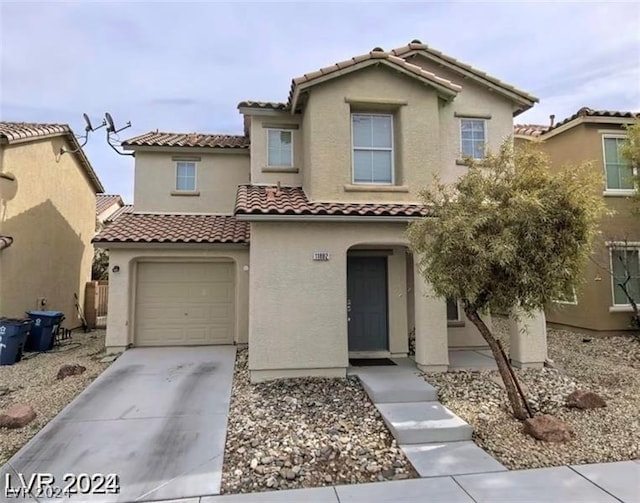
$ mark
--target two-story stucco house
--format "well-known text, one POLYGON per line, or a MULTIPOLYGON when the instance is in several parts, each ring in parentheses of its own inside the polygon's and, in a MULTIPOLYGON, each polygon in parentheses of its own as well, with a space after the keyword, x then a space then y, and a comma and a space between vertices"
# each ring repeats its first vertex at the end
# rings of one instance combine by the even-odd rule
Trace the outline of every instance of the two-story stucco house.
MULTIPOLYGON (((421 369, 447 370, 449 348, 485 346, 475 328, 464 322, 456 302, 430 296, 431 289, 415 268, 405 233, 408 222, 428 215, 417 194, 436 174, 449 183, 465 172, 462 155, 482 156, 486 145, 495 150, 512 132, 514 116, 533 106, 537 98, 416 41, 386 53, 381 48, 294 79, 286 103, 243 101, 237 106, 244 119, 244 135, 151 132, 128 140, 122 145, 135 152, 135 212, 120 217, 96 238, 96 245, 111 249, 108 347, 119 350, 128 346, 249 343, 251 379, 255 380, 301 376, 344 376, 351 357, 406 356, 410 332, 415 334, 415 360, 421 369)), ((511 355, 517 364, 541 365, 547 355, 544 344, 521 343, 511 355)))
POLYGON ((25 311, 43 309, 59 310, 65 313, 65 326, 73 329, 81 324, 76 312, 74 294, 83 302, 85 285, 91 278, 91 263, 94 251, 91 242, 96 230, 96 193, 103 193, 103 186, 68 125, 0 122, 0 316, 13 317, 24 317, 25 311))
POLYGON ((602 221, 600 228, 601 233, 594 243, 592 256, 585 269, 583 281, 580 287, 547 309, 547 320, 558 324, 599 331, 615 331, 629 329, 632 307, 618 283, 626 277, 626 272, 632 273, 629 288, 635 298, 640 300, 640 216, 633 214, 634 205, 630 198, 635 192, 631 166, 620 156, 619 147, 626 137, 626 126, 638 120, 639 114, 626 111, 595 110, 584 107, 571 116, 551 126, 519 125, 514 127, 515 143, 529 144, 548 155, 552 171, 559 171, 586 162, 591 162, 591 168, 602 177, 601 193, 607 207, 613 213, 602 221))

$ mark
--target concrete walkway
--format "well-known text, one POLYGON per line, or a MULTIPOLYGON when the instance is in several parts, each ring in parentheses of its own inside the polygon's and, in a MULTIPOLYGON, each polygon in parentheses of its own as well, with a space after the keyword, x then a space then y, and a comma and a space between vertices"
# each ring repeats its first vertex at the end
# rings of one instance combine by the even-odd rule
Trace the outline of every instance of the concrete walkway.
POLYGON ((456 476, 441 477, 352 485, 210 497, 194 498, 180 503, 244 503, 255 502, 284 503, 309 502, 342 503, 353 502, 372 503, 393 502, 414 503, 435 502, 458 503, 543 503, 640 503, 640 461, 625 461, 613 463, 558 467, 456 476))
MULTIPOLYGON (((227 420, 236 348, 232 346, 201 347, 140 348, 127 351, 73 401, 0 469, 2 491, 0 501, 5 501, 6 474, 10 475, 12 488, 20 487, 18 473, 28 480, 33 473, 52 473, 55 477, 55 485, 63 485, 63 474, 119 474, 120 494, 77 494, 68 500, 80 502, 129 502, 180 498, 219 493, 220 489, 227 420)), ((41 501, 61 501, 60 498, 37 498, 41 501)))
POLYGON ((357 375, 370 398, 379 411, 383 419, 402 450, 421 477, 428 477, 506 471, 506 468, 472 441, 473 428, 458 416, 438 402, 436 389, 426 382, 411 359, 394 359, 396 366, 353 367, 348 370, 350 374, 357 375))

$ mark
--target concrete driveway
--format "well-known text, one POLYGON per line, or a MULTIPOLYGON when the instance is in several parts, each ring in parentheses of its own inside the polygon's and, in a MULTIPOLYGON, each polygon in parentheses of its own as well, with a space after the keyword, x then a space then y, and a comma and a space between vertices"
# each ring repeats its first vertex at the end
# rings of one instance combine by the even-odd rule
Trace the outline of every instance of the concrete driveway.
MULTIPOLYGON (((6 484, 5 473, 12 473, 11 488, 19 487, 17 472, 27 480, 33 473, 52 473, 55 477, 55 486, 63 485, 63 474, 118 474, 120 487, 120 494, 80 494, 67 498, 72 501, 130 502, 181 498, 219 493, 235 353, 235 346, 210 347, 138 348, 127 351, 12 458, 0 471, 3 489, 6 484)), ((40 497, 38 501, 61 501, 60 497, 54 498, 40 497)))

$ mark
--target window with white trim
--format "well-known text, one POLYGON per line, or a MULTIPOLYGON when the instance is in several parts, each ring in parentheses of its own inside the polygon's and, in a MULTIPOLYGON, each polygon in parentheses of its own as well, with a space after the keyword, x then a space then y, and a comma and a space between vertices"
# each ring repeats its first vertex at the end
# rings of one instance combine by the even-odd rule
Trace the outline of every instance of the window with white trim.
POLYGON ((612 278, 613 300, 614 306, 624 305, 626 306, 631 305, 628 298, 620 284, 624 284, 629 294, 636 302, 640 301, 640 255, 638 249, 626 248, 611 248, 611 262, 612 278))
POLYGON ((620 154, 620 146, 625 141, 625 137, 621 136, 603 136, 603 142, 604 160, 606 176, 606 188, 609 190, 634 190, 633 171, 631 166, 620 154))
POLYGON ((268 166, 273 167, 293 167, 293 147, 292 143, 293 137, 293 132, 289 130, 268 129, 267 134, 268 166))
POLYGON ((394 179, 393 116, 386 114, 367 114, 353 113, 352 118, 353 181, 352 182, 366 184, 394 184, 394 179))
POLYGON ((563 293, 559 298, 554 300, 553 302, 561 304, 577 305, 578 303, 577 297, 576 293, 575 288, 572 287, 571 289, 563 293))
POLYGON ((447 298, 446 301, 447 321, 451 322, 452 321, 461 321, 460 314, 459 305, 457 299, 453 298, 447 298))
POLYGON ((485 157, 486 131, 486 121, 482 119, 461 119, 460 123, 461 127, 461 152, 464 157, 470 157, 474 159, 481 159, 485 157))
POLYGON ((196 191, 196 163, 193 161, 178 161, 176 164, 176 191, 196 191))

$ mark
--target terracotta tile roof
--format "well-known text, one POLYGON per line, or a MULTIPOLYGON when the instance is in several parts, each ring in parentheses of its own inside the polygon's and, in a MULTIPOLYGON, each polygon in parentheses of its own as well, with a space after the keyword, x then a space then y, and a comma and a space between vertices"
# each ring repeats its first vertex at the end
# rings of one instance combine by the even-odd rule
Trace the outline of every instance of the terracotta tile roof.
POLYGON ((65 136, 71 147, 72 155, 76 156, 86 174, 90 180, 96 192, 100 193, 104 192, 104 188, 85 154, 72 131, 68 125, 64 124, 31 123, 19 122, 0 122, 0 143, 6 143, 10 144, 49 137, 60 136, 65 136))
POLYGON ((134 213, 134 205, 126 204, 119 208, 106 218, 104 222, 106 224, 114 221, 118 218, 124 214, 134 213))
POLYGON ((124 204, 122 200, 121 196, 117 195, 105 194, 98 194, 96 197, 96 215, 99 215, 113 205, 113 204, 120 203, 120 205, 124 204))
POLYGON ((288 109, 287 104, 282 102, 275 102, 253 101, 242 101, 238 104, 238 108, 254 108, 258 109, 279 110, 283 110, 283 111, 288 109))
POLYGON ((146 146, 169 147, 202 147, 232 149, 248 149, 250 145, 250 141, 249 137, 242 135, 210 134, 196 133, 177 133, 153 131, 129 139, 122 142, 122 146, 146 146))
POLYGON ((580 117, 606 117, 640 119, 640 112, 623 111, 601 110, 595 110, 588 107, 582 107, 573 115, 557 123, 547 131, 551 131, 580 117))
POLYGON ((70 133, 71 131, 68 125, 64 124, 25 123, 9 122, 0 122, 0 137, 4 137, 10 143, 21 139, 36 138, 70 133))
POLYGON ((501 80, 491 76, 485 72, 445 54, 425 44, 418 40, 414 40, 406 45, 392 50, 391 53, 399 57, 405 58, 414 53, 419 52, 423 52, 436 59, 441 60, 459 69, 465 70, 480 79, 490 82, 496 86, 511 92, 523 98, 527 101, 538 102, 538 98, 501 80))
POLYGON ((548 130, 549 126, 540 125, 534 124, 515 124, 513 130, 514 135, 526 136, 531 137, 538 137, 548 130))
POLYGON ((329 76, 342 70, 350 68, 360 64, 372 61, 384 62, 398 68, 406 71, 443 89, 447 90, 450 94, 454 95, 462 89, 459 85, 455 84, 448 80, 440 77, 433 73, 425 70, 419 66, 408 62, 390 52, 386 52, 379 48, 375 48, 367 54, 360 55, 352 58, 304 75, 293 79, 287 103, 288 107, 296 107, 296 92, 299 86, 312 82, 322 77, 329 76))
POLYGON ((170 214, 142 214, 130 213, 122 215, 110 224, 92 240, 97 243, 139 242, 146 243, 154 242, 163 243, 249 243, 249 223, 236 220, 232 215, 192 215, 170 214))
POLYGON ((241 185, 238 189, 235 208, 235 215, 325 215, 348 216, 419 217, 430 215, 429 211, 424 205, 397 203, 349 203, 327 202, 310 202, 301 187, 285 187, 246 185, 241 185))

